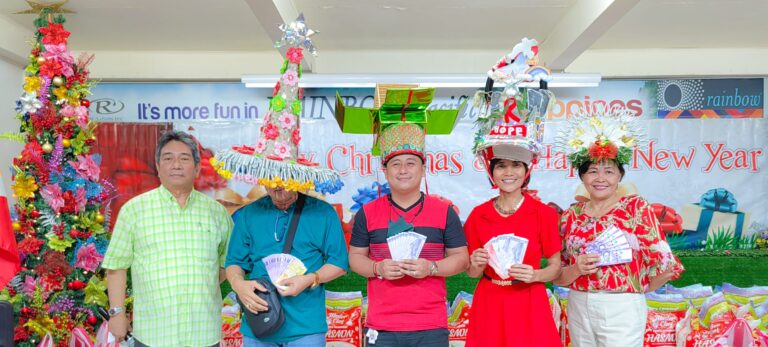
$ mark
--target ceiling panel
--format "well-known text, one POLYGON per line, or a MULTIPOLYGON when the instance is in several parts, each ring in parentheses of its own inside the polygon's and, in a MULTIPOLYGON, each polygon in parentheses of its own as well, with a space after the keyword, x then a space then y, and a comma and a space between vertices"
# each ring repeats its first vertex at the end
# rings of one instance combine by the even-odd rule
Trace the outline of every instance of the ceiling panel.
MULTIPOLYGON (((67 29, 77 34, 71 36, 70 47, 76 50, 133 50, 137 51, 170 50, 201 50, 206 51, 259 50, 272 49, 272 44, 244 0, 71 0, 65 7, 78 13, 67 15, 67 29)), ((0 4, 0 12, 32 32, 35 15, 17 15, 12 13, 29 8, 24 0, 3 0, 0 4)))
POLYGON ((602 49, 682 48, 705 48, 768 47, 768 4, 767 0, 642 0, 615 25, 598 40, 591 48, 602 49))

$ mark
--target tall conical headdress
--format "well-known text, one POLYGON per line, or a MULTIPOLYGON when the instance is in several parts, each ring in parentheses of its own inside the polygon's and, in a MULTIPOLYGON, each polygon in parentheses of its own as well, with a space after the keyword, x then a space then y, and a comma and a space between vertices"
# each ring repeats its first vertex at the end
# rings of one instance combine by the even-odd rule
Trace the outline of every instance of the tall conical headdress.
POLYGON ((254 146, 238 146, 218 152, 210 161, 219 174, 228 179, 232 178, 254 184, 259 184, 269 187, 283 187, 292 191, 302 191, 313 189, 321 193, 335 193, 344 185, 336 171, 319 167, 317 163, 308 162, 298 151, 300 140, 300 122, 302 90, 297 84, 302 75, 301 64, 304 48, 315 56, 316 50, 310 38, 316 32, 308 28, 304 22, 304 18, 301 14, 297 20, 289 24, 280 25, 280 29, 285 33, 275 47, 288 46, 281 72, 282 76, 276 84, 269 109, 264 118, 264 123, 260 130, 261 136, 254 146))

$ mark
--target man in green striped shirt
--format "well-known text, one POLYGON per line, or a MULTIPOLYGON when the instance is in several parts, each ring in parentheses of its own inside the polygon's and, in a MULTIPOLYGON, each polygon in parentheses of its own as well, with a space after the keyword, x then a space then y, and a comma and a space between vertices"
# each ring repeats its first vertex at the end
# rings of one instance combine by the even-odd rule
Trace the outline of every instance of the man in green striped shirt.
POLYGON ((131 199, 121 209, 102 265, 107 271, 110 311, 109 330, 119 340, 124 339, 131 325, 124 309, 127 269, 131 269, 133 304, 132 332, 137 346, 189 346, 193 347, 218 346, 221 338, 221 295, 219 286, 224 277, 223 268, 227 244, 233 225, 229 214, 222 205, 194 189, 194 181, 200 170, 200 157, 196 141, 185 132, 171 131, 161 137, 156 149, 156 164, 161 186, 131 199))

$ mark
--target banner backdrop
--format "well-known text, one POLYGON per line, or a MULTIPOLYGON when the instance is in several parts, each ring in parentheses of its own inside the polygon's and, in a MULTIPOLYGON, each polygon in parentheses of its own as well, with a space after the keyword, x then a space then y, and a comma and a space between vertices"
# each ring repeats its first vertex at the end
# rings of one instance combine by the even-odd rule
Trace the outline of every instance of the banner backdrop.
MULTIPOLYGON (((714 80, 603 81, 599 88, 553 89, 558 100, 548 115, 545 132, 546 150, 538 166, 534 168, 530 188, 536 190, 539 198, 565 208, 575 201, 580 181, 568 166, 564 155, 551 144, 564 119, 580 110, 622 104, 640 117, 650 140, 646 148, 638 149, 623 181, 629 192, 634 190, 657 206, 659 216, 674 248, 754 247, 754 241, 768 224, 768 177, 765 173, 768 123, 763 117, 763 79, 714 80), (714 188, 724 188, 735 198, 738 206, 728 211, 707 209, 698 205, 706 192, 714 188)), ((105 153, 103 165, 113 175, 124 200, 160 183, 150 179, 154 173, 153 153, 156 138, 162 131, 172 128, 191 132, 201 142, 204 160, 220 149, 235 145, 255 144, 272 89, 247 89, 241 83, 160 84, 103 83, 93 89, 92 118, 104 124, 100 128, 99 152, 105 153), (124 175, 132 171, 144 178, 114 177, 115 173, 124 175)), ((384 182, 378 158, 370 156, 372 136, 342 134, 333 116, 336 89, 305 89, 303 104, 301 152, 314 161, 341 173, 345 184, 341 192, 325 198, 342 210, 346 222, 352 217, 349 209, 355 202, 352 197, 362 191, 374 194, 371 186, 374 181, 384 182)), ((470 150, 474 133, 473 122, 477 112, 470 104, 451 135, 427 137, 427 177, 425 189, 452 201, 458 207, 462 220, 467 217, 472 208, 496 195, 470 150)), ((233 209, 264 194, 261 189, 234 182, 223 181, 205 165, 196 186, 233 209)), ((431 108, 455 108, 475 93, 473 89, 437 89, 431 108)), ((347 105, 371 107, 373 89, 338 89, 347 105)))

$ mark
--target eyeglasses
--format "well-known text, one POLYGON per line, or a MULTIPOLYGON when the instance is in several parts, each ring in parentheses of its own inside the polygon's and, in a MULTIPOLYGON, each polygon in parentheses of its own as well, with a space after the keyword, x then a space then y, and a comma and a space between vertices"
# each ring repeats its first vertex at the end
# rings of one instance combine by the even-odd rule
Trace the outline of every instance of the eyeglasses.
POLYGON ((289 215, 287 211, 279 211, 275 221, 274 232, 274 240, 277 242, 281 242, 286 233, 288 224, 289 215), (278 230, 280 230, 279 236, 278 235, 278 230))

